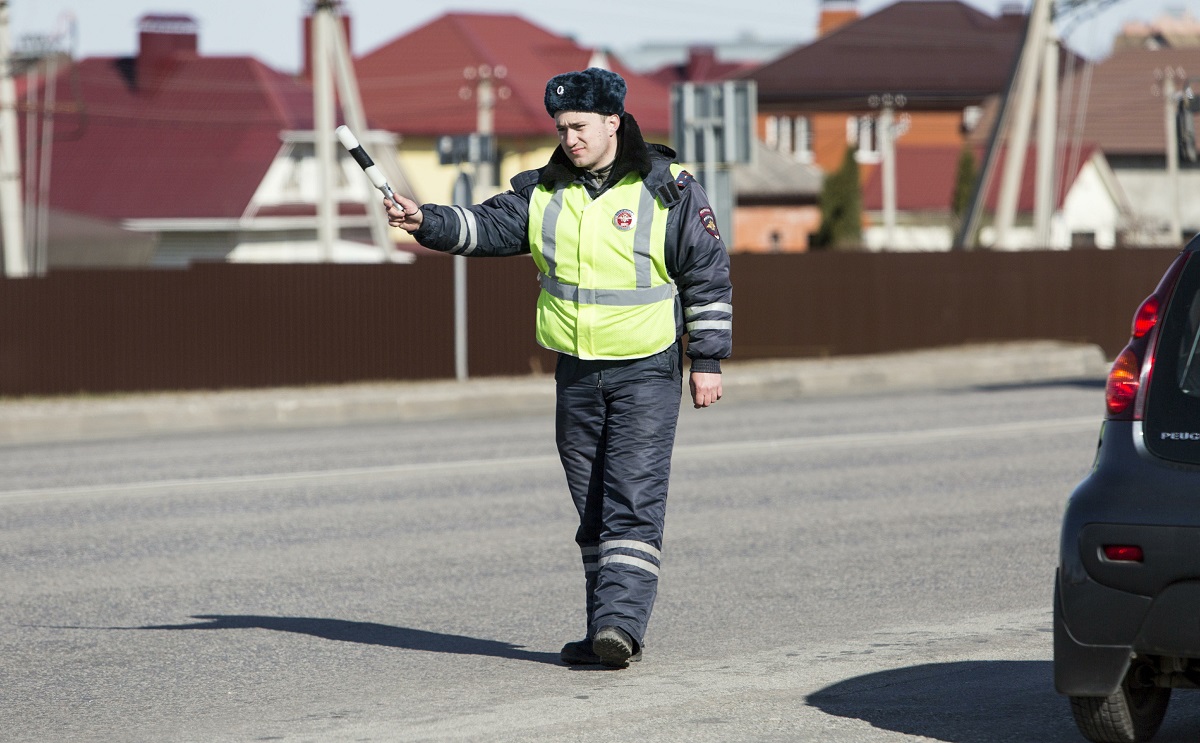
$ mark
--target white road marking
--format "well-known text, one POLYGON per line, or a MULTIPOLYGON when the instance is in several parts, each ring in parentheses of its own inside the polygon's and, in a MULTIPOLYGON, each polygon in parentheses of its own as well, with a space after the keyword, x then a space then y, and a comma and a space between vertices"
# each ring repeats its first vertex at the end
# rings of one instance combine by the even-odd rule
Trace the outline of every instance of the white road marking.
MULTIPOLYGON (((368 467, 231 476, 173 479, 77 486, 53 487, 0 491, 0 505, 20 503, 43 498, 116 494, 150 494, 161 491, 264 485, 316 480, 411 476, 460 472, 479 469, 499 470, 558 465, 557 455, 424 462, 368 467)), ((697 456, 709 458, 722 454, 812 450, 869 446, 902 446, 965 438, 985 438, 999 436, 1043 434, 1092 428, 1099 430, 1100 422, 1098 416, 1090 416, 906 431, 869 432, 775 439, 712 443, 675 446, 676 459, 697 456)))

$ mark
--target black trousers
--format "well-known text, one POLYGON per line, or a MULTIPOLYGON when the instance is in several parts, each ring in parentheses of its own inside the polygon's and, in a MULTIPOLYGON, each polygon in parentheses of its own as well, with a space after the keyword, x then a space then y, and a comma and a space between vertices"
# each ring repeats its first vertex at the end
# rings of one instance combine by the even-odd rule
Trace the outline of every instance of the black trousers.
POLYGON ((616 361, 586 361, 562 353, 556 366, 556 439, 567 482, 581 521, 575 538, 581 550, 585 572, 587 635, 590 639, 603 626, 623 628, 640 646, 644 639, 657 590, 671 458, 682 391, 682 351, 678 341, 667 350, 643 359, 616 361))

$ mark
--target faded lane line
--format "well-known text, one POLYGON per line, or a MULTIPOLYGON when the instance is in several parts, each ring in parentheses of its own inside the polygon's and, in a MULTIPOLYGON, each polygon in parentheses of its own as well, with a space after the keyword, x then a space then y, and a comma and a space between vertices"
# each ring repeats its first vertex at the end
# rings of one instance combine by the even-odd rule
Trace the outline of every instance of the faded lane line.
MULTIPOLYGON (((532 456, 530 457, 423 462, 383 466, 251 475, 159 480, 137 482, 0 491, 0 505, 51 497, 152 493, 158 491, 246 486, 330 479, 347 479, 377 477, 397 477, 458 472, 485 468, 492 470, 558 465, 557 456, 532 456)), ((1048 433, 1099 427, 1100 421, 1096 416, 906 431, 873 432, 676 446, 675 457, 704 456, 761 452, 797 451, 869 445, 878 446, 914 445, 953 439, 1048 433)))

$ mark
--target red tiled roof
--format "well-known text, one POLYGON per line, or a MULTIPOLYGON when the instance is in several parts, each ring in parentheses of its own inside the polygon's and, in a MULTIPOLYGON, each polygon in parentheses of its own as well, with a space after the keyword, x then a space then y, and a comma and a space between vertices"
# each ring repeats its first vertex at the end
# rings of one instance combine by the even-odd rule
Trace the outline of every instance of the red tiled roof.
POLYGON ((111 220, 134 218, 228 218, 240 216, 279 149, 282 129, 311 129, 312 101, 309 88, 249 57, 205 57, 180 53, 158 67, 162 74, 151 80, 136 58, 88 58, 58 76, 56 94, 59 106, 76 107, 78 112, 56 115, 52 158, 51 205, 111 220))
MULTIPOLYGON (((495 71, 504 70, 504 78, 494 81, 498 94, 494 111, 494 132, 506 136, 550 136, 554 130, 543 104, 546 81, 558 73, 586 68, 593 51, 511 14, 449 13, 359 58, 355 64, 366 112, 373 126, 412 136, 432 136, 473 132, 477 125, 477 106, 474 94, 475 81, 466 79, 463 71, 485 65, 495 71)), ((669 91, 658 83, 632 72, 610 57, 610 68, 625 78, 628 87, 626 110, 635 115, 643 132, 661 134, 669 131, 669 91)))
MULTIPOLYGON (((1200 48, 1120 50, 1094 68, 1091 79, 1083 137, 1099 144, 1109 155, 1162 155, 1166 149, 1166 129, 1164 121, 1163 70, 1171 70, 1191 77, 1200 69, 1200 48)), ((1175 82, 1178 92, 1184 83, 1178 77, 1175 82)))
POLYGON ((742 76, 756 81, 761 103, 838 101, 885 93, 906 94, 910 106, 925 100, 934 105, 961 105, 958 101, 975 99, 1006 90, 1014 58, 1019 52, 1025 20, 1023 15, 990 16, 956 0, 917 0, 899 2, 839 28, 827 35, 742 76))
MULTIPOLYGON (((896 178, 897 210, 902 211, 940 211, 949 212, 961 149, 957 147, 921 146, 897 146, 896 151, 896 178)), ((1019 212, 1030 212, 1034 209, 1036 149, 1031 147, 1025 159, 1017 207, 1019 212)), ((882 210, 882 166, 873 166, 863 185, 863 209, 870 211, 882 210)), ((1094 145, 1083 145, 1073 171, 1067 178, 1060 178, 1055 200, 1056 208, 1061 208, 1067 192, 1097 149, 1094 145)), ((988 191, 985 208, 993 212, 997 206, 1000 184, 1007 150, 1003 147, 997 154, 997 164, 988 191)), ((977 150, 974 154, 977 172, 982 165, 982 152, 977 150)))

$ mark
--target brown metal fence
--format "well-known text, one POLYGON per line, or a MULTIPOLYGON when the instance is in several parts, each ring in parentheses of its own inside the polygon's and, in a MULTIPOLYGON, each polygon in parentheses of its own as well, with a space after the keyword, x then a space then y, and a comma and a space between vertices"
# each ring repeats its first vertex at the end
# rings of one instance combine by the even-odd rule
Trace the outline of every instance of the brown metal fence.
POLYGON ((1134 309, 1154 287, 1178 250, 1129 249, 1106 251, 966 252, 909 254, 817 253, 802 255, 738 255, 733 262, 735 301, 735 351, 739 359, 876 353, 981 342, 1030 339, 1049 339, 1097 343, 1112 357, 1125 345, 1134 309))
MULTIPOLYGON (((7 396, 280 386, 454 377, 452 262, 443 256, 422 256, 415 264, 398 266, 200 264, 183 271, 133 270, 58 271, 39 279, 0 280, 0 393, 7 396)), ((819 253, 796 255, 733 255, 736 360, 875 353, 1002 340, 1053 339, 1098 343, 1111 357, 1125 344, 1132 313, 1178 251, 1154 249, 1104 251, 909 254, 819 253)), ((536 272, 529 258, 471 260, 468 264, 469 368, 472 376, 518 375, 552 370, 553 356, 533 342, 536 272)))

